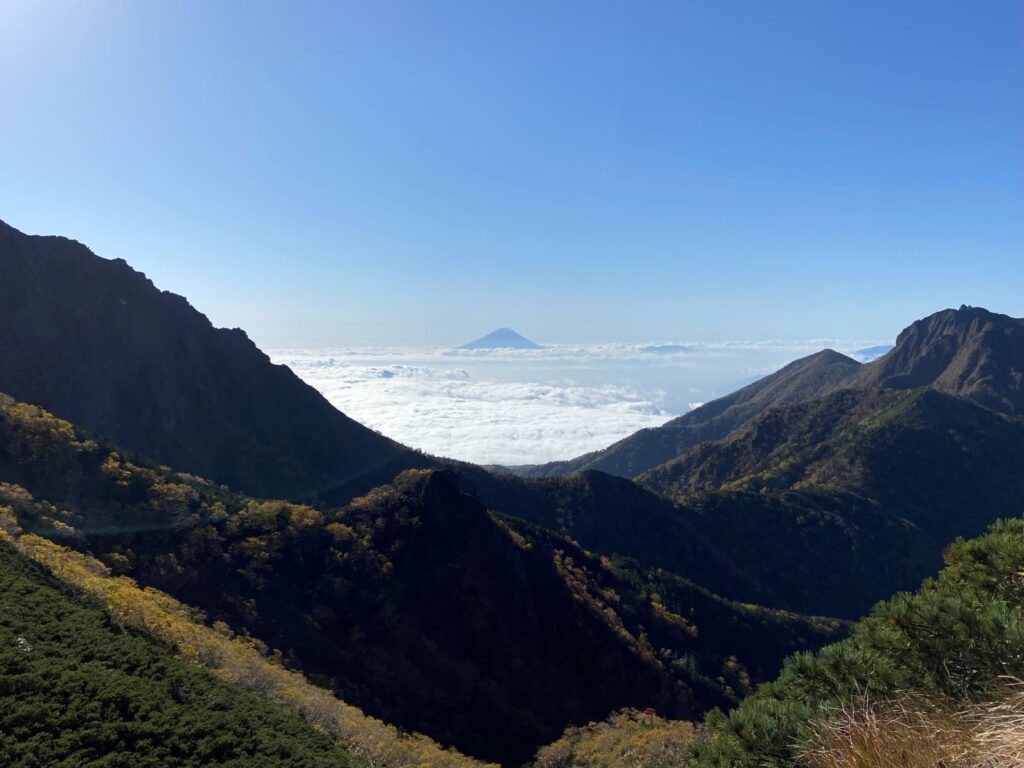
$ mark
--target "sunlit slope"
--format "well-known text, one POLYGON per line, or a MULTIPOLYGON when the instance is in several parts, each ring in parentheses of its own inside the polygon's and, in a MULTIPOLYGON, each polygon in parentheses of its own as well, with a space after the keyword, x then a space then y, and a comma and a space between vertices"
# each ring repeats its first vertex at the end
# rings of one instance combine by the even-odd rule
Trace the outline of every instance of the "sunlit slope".
POLYGON ((979 307, 962 306, 935 313, 912 324, 899 335, 895 348, 884 356, 863 366, 849 382, 848 386, 910 389, 926 386, 943 393, 963 397, 999 413, 1024 416, 1024 319, 991 312, 979 307))

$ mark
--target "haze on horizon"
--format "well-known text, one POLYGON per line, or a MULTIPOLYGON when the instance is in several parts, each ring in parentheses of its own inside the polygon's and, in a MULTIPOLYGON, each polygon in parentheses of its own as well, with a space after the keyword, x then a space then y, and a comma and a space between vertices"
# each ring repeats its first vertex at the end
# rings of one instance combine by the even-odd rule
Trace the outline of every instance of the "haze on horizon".
POLYGON ((378 2, 291 5, 210 3, 16 2, 0 4, 0 82, 8 108, 0 129, 0 218, 25 232, 73 236, 107 258, 123 258, 162 287, 184 295, 218 325, 244 327, 261 347, 462 344, 505 325, 540 343, 829 338, 890 339, 909 322, 945 307, 972 304, 1017 316, 1024 314, 1024 238, 1019 215, 1024 202, 1024 6, 1012 0, 991 0, 980 14, 972 2, 742 2, 505 4, 378 2))

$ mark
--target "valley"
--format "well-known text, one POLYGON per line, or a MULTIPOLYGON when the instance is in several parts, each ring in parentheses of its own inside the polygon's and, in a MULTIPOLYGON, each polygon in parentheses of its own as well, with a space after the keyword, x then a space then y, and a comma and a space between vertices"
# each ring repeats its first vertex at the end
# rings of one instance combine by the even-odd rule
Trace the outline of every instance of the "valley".
MULTIPOLYGON (((723 398, 580 459, 535 467, 484 467, 412 450, 352 421, 283 365, 276 365, 238 330, 216 329, 182 298, 159 290, 123 262, 107 262, 71 240, 26 236, 4 225, 0 239, 0 392, 0 509, 21 541, 41 537, 195 610, 201 622, 249 639, 279 666, 371 719, 406 731, 479 760, 521 766, 566 730, 624 711, 654 710, 661 719, 699 722, 709 712, 732 709, 740 719, 774 694, 753 691, 786 671, 763 691, 791 691, 795 654, 862 643, 861 617, 894 592, 913 589, 938 571, 951 540, 979 536, 1000 519, 1024 516, 1024 420, 1024 321, 970 307, 943 311, 910 325, 892 351, 864 365, 831 349, 808 355, 723 398)), ((7 554, 11 573, 55 589, 49 577, 7 554)), ((301 749, 352 750, 343 736, 329 746, 306 733, 301 749)), ((705 727, 722 734, 725 723, 713 714, 705 727)), ((935 689, 952 692, 933 672, 935 689)))

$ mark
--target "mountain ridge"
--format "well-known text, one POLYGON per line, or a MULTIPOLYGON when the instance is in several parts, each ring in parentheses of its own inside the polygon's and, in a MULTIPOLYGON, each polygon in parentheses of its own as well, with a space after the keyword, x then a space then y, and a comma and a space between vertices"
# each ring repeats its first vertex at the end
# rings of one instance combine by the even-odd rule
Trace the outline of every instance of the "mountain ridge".
POLYGON ((995 411, 1012 415, 1024 415, 1024 318, 1016 318, 963 304, 959 309, 946 309, 914 322, 899 334, 895 347, 885 355, 864 365, 848 383, 852 387, 876 386, 900 389, 928 386, 942 392, 968 398, 995 411))
POLYGON ((981 405, 1009 415, 1024 415, 1024 320, 965 305, 958 309, 942 310, 912 323, 899 334, 895 345, 884 354, 864 363, 828 349, 799 359, 749 385, 699 407, 659 427, 641 430, 603 449, 568 460, 502 469, 524 477, 549 477, 593 469, 632 478, 663 464, 702 442, 720 439, 770 408, 808 400, 841 388, 868 388, 911 389, 922 385, 970 399, 981 405))
POLYGON ((149 279, 122 260, 102 259, 79 242, 56 236, 30 236, 0 222, 0 390, 48 409, 153 459, 262 496, 303 497, 356 478, 392 461, 414 457, 416 453, 346 417, 286 367, 276 365, 239 329, 217 329, 183 297, 157 289, 149 279))
POLYGON ((0 396, 0 482, 23 487, 41 503, 12 509, 23 529, 96 556, 117 573, 159 590, 280 651, 285 662, 367 713, 473 754, 517 765, 570 722, 584 723, 623 705, 649 707, 687 717, 737 698, 719 678, 728 663, 755 679, 774 674, 786 653, 843 635, 841 623, 734 603, 689 583, 596 556, 555 532, 492 513, 452 469, 413 470, 338 509, 319 509, 281 501, 246 498, 195 476, 176 473, 126 453, 38 408, 0 396), (705 629, 717 646, 700 639, 705 629))
POLYGON ((218 331, 183 298, 159 292, 143 275, 61 238, 34 239, 0 227, 0 385, 87 415, 84 432, 36 408, 0 396, 0 480, 28 486, 57 518, 22 520, 23 525, 90 551, 117 572, 172 595, 280 650, 283 659, 373 714, 480 755, 515 764, 566 724, 603 717, 611 707, 652 705, 668 715, 694 716, 707 707, 732 703, 777 666, 783 651, 818 646, 844 626, 827 615, 855 618, 872 602, 931 573, 949 537, 977 529, 1024 498, 1015 468, 1021 449, 1020 420, 979 404, 981 398, 1012 411, 1018 388, 1014 320, 981 316, 924 323, 921 334, 900 334, 907 363, 898 349, 868 366, 826 349, 675 420, 673 429, 638 433, 652 442, 608 455, 631 473, 668 454, 664 481, 647 488, 589 465, 569 477, 524 479, 419 454, 353 423, 282 367, 272 365, 241 331, 218 331), (906 384, 927 381, 913 390, 878 386, 871 377, 906 384), (274 500, 285 495, 319 502, 314 507, 274 500), (128 454, 116 448, 119 434, 134 438, 128 454), (201 478, 202 466, 213 467, 213 484, 201 478))
POLYGON ((852 376, 861 363, 830 349, 826 349, 790 363, 779 370, 730 394, 709 402, 661 426, 639 431, 608 447, 568 461, 507 469, 524 477, 542 477, 569 474, 587 469, 597 470, 624 477, 633 477, 677 456, 686 449, 701 442, 721 438, 741 424, 773 406, 805 399, 828 390, 852 376))

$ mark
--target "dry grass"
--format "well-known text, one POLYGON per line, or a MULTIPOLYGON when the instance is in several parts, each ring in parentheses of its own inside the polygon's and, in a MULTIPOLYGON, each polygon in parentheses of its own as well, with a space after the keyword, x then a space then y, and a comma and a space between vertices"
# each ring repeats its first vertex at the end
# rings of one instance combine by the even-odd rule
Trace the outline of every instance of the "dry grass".
POLYGON ((1005 690, 993 702, 959 710, 911 694, 883 702, 872 702, 865 698, 847 704, 830 717, 812 725, 811 736, 800 748, 800 763, 807 768, 1024 768, 1024 681, 1006 681, 1005 690))
POLYGON ((1007 693, 999 702, 978 707, 967 714, 967 718, 974 725, 974 740, 978 758, 978 768, 1021 768, 1024 764, 1024 682, 1010 679, 1007 683, 1007 693))
POLYGON ((885 702, 871 702, 866 698, 848 703, 832 717, 813 724, 811 737, 801 750, 801 762, 809 768, 976 768, 974 740, 970 723, 959 713, 945 710, 913 696, 885 702))

